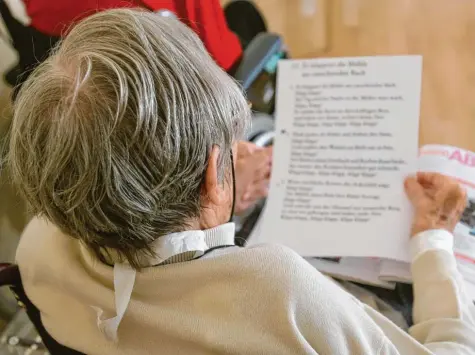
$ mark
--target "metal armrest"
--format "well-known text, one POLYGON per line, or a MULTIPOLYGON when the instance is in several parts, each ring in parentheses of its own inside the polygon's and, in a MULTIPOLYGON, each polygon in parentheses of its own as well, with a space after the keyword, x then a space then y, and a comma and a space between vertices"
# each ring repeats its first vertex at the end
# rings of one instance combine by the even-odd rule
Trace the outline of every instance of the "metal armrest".
POLYGON ((246 91, 263 70, 268 62, 273 56, 282 51, 283 43, 282 39, 279 35, 271 33, 261 33, 256 36, 246 48, 243 55, 240 65, 235 74, 235 79, 239 81, 246 91))

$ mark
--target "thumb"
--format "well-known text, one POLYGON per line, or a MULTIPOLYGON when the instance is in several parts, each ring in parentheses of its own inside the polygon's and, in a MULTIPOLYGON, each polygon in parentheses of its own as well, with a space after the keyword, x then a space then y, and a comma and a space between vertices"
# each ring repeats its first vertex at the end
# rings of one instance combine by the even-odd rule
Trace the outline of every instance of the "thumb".
POLYGON ((418 202, 424 197, 424 190, 422 186, 420 185, 415 176, 411 176, 407 178, 406 179, 404 185, 406 194, 413 205, 414 205, 418 202))
POLYGON ((250 142, 244 141, 240 141, 238 144, 237 152, 238 158, 243 158, 250 155, 256 151, 260 149, 260 147, 259 147, 254 144, 250 142))

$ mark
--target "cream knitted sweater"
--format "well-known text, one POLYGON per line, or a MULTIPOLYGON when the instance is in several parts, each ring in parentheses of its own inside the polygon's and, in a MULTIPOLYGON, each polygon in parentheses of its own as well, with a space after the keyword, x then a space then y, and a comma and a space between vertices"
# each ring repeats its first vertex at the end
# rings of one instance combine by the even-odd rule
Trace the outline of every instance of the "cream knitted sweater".
MULTIPOLYGON (((17 257, 26 293, 41 312, 43 323, 54 338, 65 345, 91 355, 126 354, 261 354, 284 355, 309 354, 403 354, 475 354, 475 325, 473 304, 465 295, 461 277, 457 270, 452 252, 445 250, 452 237, 438 230, 415 238, 413 270, 415 297, 414 325, 407 334, 377 312, 359 302, 289 249, 280 246, 266 245, 245 248, 231 247, 214 250, 195 260, 150 267, 136 275, 131 298, 119 327, 116 342, 110 340, 98 329, 96 309, 101 309, 108 318, 116 316, 113 268, 100 263, 76 240, 64 235, 56 227, 35 218, 24 233, 17 253, 17 257)), ((212 233, 204 233, 209 247, 218 246, 213 238, 218 236, 221 244, 234 238, 229 229, 217 227, 212 233)))

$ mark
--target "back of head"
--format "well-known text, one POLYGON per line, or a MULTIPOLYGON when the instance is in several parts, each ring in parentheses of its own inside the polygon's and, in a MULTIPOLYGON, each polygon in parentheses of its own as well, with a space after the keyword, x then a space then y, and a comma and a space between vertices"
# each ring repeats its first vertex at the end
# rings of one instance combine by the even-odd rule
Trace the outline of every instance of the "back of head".
MULTIPOLYGON (((200 215, 201 185, 212 145, 218 145, 221 152, 229 152, 233 142, 242 136, 251 114, 239 86, 214 63, 195 34, 179 21, 149 12, 123 9, 103 12, 90 17, 77 25, 51 57, 37 69, 21 90, 15 106, 9 158, 13 178, 35 214, 42 215, 60 227, 65 233, 80 239, 100 257, 109 249, 113 249, 133 266, 139 267, 141 254, 150 252, 148 245, 159 236, 185 229, 190 220, 200 215)), ((221 178, 225 176, 230 163, 229 154, 220 154, 218 165, 221 178)))

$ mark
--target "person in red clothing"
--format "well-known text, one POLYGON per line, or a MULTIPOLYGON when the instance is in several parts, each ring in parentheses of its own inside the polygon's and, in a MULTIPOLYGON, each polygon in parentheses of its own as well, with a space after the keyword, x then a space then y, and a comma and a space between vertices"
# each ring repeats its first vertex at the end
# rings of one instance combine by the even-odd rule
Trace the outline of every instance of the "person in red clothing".
POLYGON ((24 0, 26 9, 31 21, 31 27, 44 34, 54 37, 61 37, 65 35, 70 27, 84 18, 102 10, 124 7, 142 7, 153 11, 168 10, 176 14, 176 16, 196 32, 200 37, 208 51, 215 60, 224 70, 229 71, 242 54, 241 44, 237 36, 228 28, 222 7, 219 0, 188 0, 184 1, 170 0, 89 0, 74 1, 53 0, 24 0))
POLYGON ((33 69, 48 56, 50 51, 60 39, 66 35, 69 29, 81 20, 95 13, 112 8, 139 7, 153 11, 169 10, 198 34, 208 51, 217 63, 226 71, 232 75, 238 66, 243 51, 242 44, 246 45, 253 36, 260 32, 265 31, 265 24, 257 9, 250 2, 238 0, 227 6, 226 16, 218 0, 85 0, 75 1, 53 0, 24 0, 26 11, 31 20, 30 27, 25 27, 12 16, 4 2, 0 0, 0 11, 13 39, 13 44, 19 55, 19 65, 5 76, 8 83, 16 86, 12 96, 14 100, 22 83, 26 80, 33 69), (238 33, 243 32, 239 37, 234 32, 238 33), (228 21, 232 28, 228 28, 228 21))

